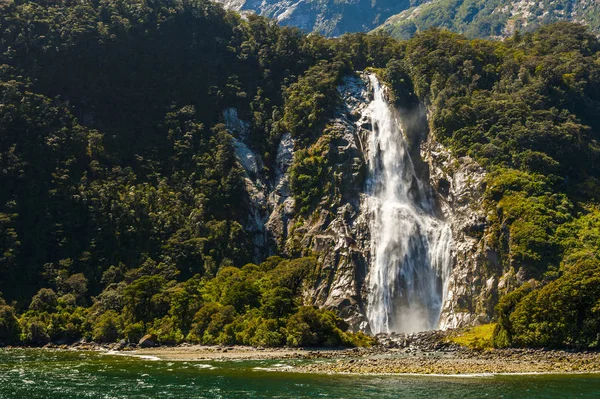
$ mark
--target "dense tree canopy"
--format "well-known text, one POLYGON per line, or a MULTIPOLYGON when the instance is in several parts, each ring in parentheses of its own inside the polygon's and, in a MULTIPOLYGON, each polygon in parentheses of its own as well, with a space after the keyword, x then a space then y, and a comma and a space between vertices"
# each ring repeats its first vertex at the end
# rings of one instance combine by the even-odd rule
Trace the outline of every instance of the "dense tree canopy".
POLYGON ((258 255, 245 225, 249 209, 242 171, 233 150, 239 132, 226 129, 222 112, 233 107, 250 126, 244 140, 264 160, 265 174, 270 175, 281 134, 291 132, 297 147, 290 176, 298 214, 309 213, 326 203, 333 184, 327 124, 339 103, 338 83, 354 71, 372 67, 393 90, 398 105, 410 108, 420 101, 430 107, 432 133, 458 156, 470 155, 489 171, 485 201, 492 244, 501 255, 502 268, 520 270, 537 283, 498 306, 499 336, 505 345, 598 345, 591 332, 597 327, 598 289, 598 238, 600 90, 599 41, 579 25, 560 23, 501 42, 471 40, 434 28, 402 43, 384 35, 355 34, 331 40, 278 26, 272 21, 251 15, 244 19, 207 0, 120 0, 50 1, 1 1, 0 8, 0 285, 4 299, 0 304, 0 343, 42 344, 50 341, 135 339, 150 331, 162 342, 242 343, 256 345, 309 345, 361 343, 365 337, 344 334, 344 323, 331 312, 301 306, 301 292, 316 267, 314 259, 265 259, 277 248, 266 248, 258 255), (553 304, 546 313, 540 305, 553 304))

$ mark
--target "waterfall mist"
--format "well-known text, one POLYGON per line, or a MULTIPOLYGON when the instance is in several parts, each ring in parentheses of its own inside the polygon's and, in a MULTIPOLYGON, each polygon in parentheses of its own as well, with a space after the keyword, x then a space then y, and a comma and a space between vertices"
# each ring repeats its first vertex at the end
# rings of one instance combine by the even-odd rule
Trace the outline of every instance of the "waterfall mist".
POLYGON ((449 226, 437 217, 428 184, 417 177, 404 134, 394 117, 394 113, 384 96, 383 89, 374 75, 369 75, 374 98, 365 112, 371 122, 372 130, 368 142, 368 153, 369 177, 367 181, 367 205, 370 216, 371 246, 371 261, 368 280, 367 316, 372 333, 413 332, 437 328, 446 291, 446 284, 451 267, 451 234, 449 226))

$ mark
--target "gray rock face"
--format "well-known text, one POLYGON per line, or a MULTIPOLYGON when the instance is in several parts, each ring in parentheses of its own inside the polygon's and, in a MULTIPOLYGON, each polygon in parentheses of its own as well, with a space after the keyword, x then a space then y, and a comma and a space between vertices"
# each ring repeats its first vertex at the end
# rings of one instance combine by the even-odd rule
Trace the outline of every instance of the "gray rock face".
MULTIPOLYGON (((370 92, 364 79, 349 79, 339 88, 346 106, 331 123, 339 128, 344 145, 335 148, 336 158, 341 161, 334 167, 345 176, 345 181, 338 185, 343 191, 331 209, 322 211, 308 220, 294 234, 303 236, 300 240, 303 248, 309 248, 320 256, 321 276, 314 288, 307 293, 307 299, 320 306, 337 309, 354 330, 364 330, 367 326, 365 315, 366 293, 365 281, 370 263, 370 247, 369 216, 364 205, 364 166, 367 148, 363 144, 371 130, 369 121, 359 117, 370 100, 370 92)), ((411 143, 413 159, 423 181, 429 181, 435 192, 440 211, 451 226, 453 241, 453 270, 448 280, 446 299, 443 306, 439 327, 447 329, 489 320, 498 296, 499 272, 498 255, 487 247, 485 238, 486 220, 482 205, 485 186, 485 171, 470 158, 455 159, 435 138, 429 131, 425 109, 409 111, 398 110, 403 129, 411 143)))
POLYGON ((236 157, 239 162, 245 171, 250 175, 254 177, 258 176, 261 172, 262 166, 262 162, 260 158, 244 143, 234 139, 233 142, 236 157))
POLYGON ((288 170, 292 163, 294 151, 294 142, 290 133, 285 133, 282 137, 277 152, 275 164, 275 179, 273 183, 272 189, 268 196, 268 205, 271 212, 266 223, 266 230, 268 231, 270 239, 274 242, 275 246, 281 250, 285 248, 285 239, 288 235, 290 224, 294 216, 295 210, 295 199, 291 196, 290 181, 288 170))
POLYGON ((276 245, 280 252, 291 256, 300 255, 316 255, 320 266, 316 283, 306 290, 305 299, 308 304, 337 309, 355 331, 365 327, 362 285, 367 268, 368 260, 369 231, 366 218, 361 213, 361 194, 364 183, 364 161, 360 135, 366 133, 353 122, 359 113, 369 102, 365 84, 360 78, 347 78, 339 89, 346 101, 346 106, 338 112, 327 128, 328 141, 328 157, 333 161, 332 170, 334 193, 321 204, 316 211, 308 216, 297 215, 294 200, 291 196, 288 168, 292 164, 294 143, 289 134, 283 136, 277 153, 274 185, 268 196, 270 214, 266 226, 269 237, 276 245))
POLYGON ((246 140, 250 130, 250 125, 248 122, 241 120, 238 116, 238 112, 236 108, 228 108, 223 111, 223 117, 227 130, 229 131, 241 140, 244 141, 246 140))
POLYGON ((421 143, 421 158, 427 163, 431 182, 440 200, 442 211, 451 224, 454 244, 453 253, 453 270, 448 281, 448 292, 443 308, 440 323, 441 329, 454 328, 489 322, 494 312, 494 307, 500 296, 525 283, 514 270, 503 268, 500 255, 491 248, 488 230, 488 223, 484 208, 483 197, 486 186, 486 172, 470 157, 454 158, 450 151, 437 142, 433 134, 428 134, 427 139, 421 143))
POLYGON ((248 217, 244 225, 245 231, 251 233, 255 252, 254 257, 256 262, 260 261, 267 245, 265 225, 268 215, 268 206, 267 202, 268 184, 263 174, 264 165, 260 156, 256 154, 248 147, 244 141, 248 136, 250 127, 249 123, 240 119, 235 108, 228 108, 223 113, 223 118, 225 122, 226 128, 231 134, 237 137, 233 139, 233 145, 236 158, 238 162, 245 172, 244 177, 244 184, 249 200, 249 210, 248 217))
POLYGON ((450 221, 454 245, 453 252, 454 265, 448 284, 448 292, 441 314, 440 329, 453 328, 472 324, 479 319, 487 319, 493 309, 488 312, 484 310, 486 300, 494 289, 493 284, 486 284, 486 274, 482 269, 481 264, 483 259, 493 261, 494 253, 486 253, 484 232, 486 225, 485 213, 483 213, 482 196, 485 189, 485 172, 478 164, 468 157, 456 159, 430 134, 426 142, 422 143, 421 150, 423 160, 428 164, 432 186, 435 187, 444 216, 450 221))
MULTIPOLYGON (((322 138, 326 140, 333 190, 323 198, 316 210, 308 215, 298 215, 291 192, 289 170, 294 154, 294 142, 290 134, 284 134, 281 139, 271 180, 262 176, 262 160, 239 139, 234 142, 237 159, 246 172, 245 180, 252 211, 246 226, 247 231, 254 232, 258 258, 270 255, 269 248, 277 248, 277 252, 288 256, 311 255, 316 256, 319 264, 316 280, 305 292, 305 303, 337 310, 353 331, 368 330, 365 307, 367 295, 365 283, 370 263, 370 216, 365 207, 366 143, 371 130, 368 118, 361 117, 372 98, 366 76, 346 78, 339 89, 345 104, 328 124, 322 138)), ((399 111, 404 130, 410 142, 411 154, 422 180, 430 182, 441 214, 451 225, 453 244, 453 268, 449 278, 439 327, 443 330, 490 320, 499 291, 508 289, 514 279, 514 273, 502 274, 498 255, 488 247, 485 233, 487 224, 482 204, 486 178, 484 170, 470 158, 456 158, 429 133, 425 107, 417 111, 399 111)), ((244 123, 237 121, 237 113, 230 112, 225 118, 231 130, 243 128, 244 123)))
POLYGON ((138 344, 140 348, 147 348, 159 346, 157 336, 153 334, 148 334, 143 337, 140 340, 138 344))
POLYGON ((399 1, 385 0, 377 2, 362 0, 346 0, 342 1, 336 0, 319 1, 315 0, 218 0, 226 8, 241 12, 253 12, 257 14, 275 19, 280 24, 298 27, 306 32, 316 31, 328 36, 339 36, 348 32, 370 31, 382 23, 389 17, 410 7, 410 2, 406 0, 399 1))

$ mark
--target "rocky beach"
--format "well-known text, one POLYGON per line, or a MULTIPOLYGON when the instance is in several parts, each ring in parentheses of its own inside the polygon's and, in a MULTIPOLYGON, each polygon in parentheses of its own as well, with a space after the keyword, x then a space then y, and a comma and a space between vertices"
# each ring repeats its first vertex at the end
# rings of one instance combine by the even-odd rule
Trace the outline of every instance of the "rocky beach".
POLYGON ((600 373, 600 354, 596 352, 577 352, 534 350, 510 350, 488 350, 484 351, 462 350, 454 352, 420 352, 390 351, 382 355, 351 358, 346 358, 328 362, 318 362, 303 364, 295 367, 289 371, 312 373, 345 374, 412 374, 435 375, 512 374, 543 373, 600 373))
POLYGON ((171 361, 220 361, 243 360, 294 360, 283 370, 290 372, 326 374, 409 374, 442 375, 505 374, 549 373, 600 373, 600 352, 592 351, 529 349, 494 349, 478 350, 466 348, 455 344, 448 339, 453 331, 427 331, 413 334, 381 334, 377 336, 377 344, 369 348, 342 348, 338 349, 302 348, 268 348, 240 346, 211 346, 184 344, 177 346, 166 346, 142 348, 137 345, 101 345, 93 343, 81 343, 69 346, 47 346, 47 349, 95 351, 120 354, 171 361))

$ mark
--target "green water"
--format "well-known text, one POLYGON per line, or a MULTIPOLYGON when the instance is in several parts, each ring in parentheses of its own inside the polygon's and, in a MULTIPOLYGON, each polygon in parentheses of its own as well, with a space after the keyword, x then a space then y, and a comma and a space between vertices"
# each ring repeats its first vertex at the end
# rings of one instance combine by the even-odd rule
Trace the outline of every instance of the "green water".
POLYGON ((299 374, 265 370, 284 367, 291 363, 272 361, 202 362, 172 362, 93 353, 67 352, 36 350, 0 350, 0 398, 42 398, 46 399, 97 398, 322 398, 370 399, 409 398, 600 398, 600 376, 588 375, 571 376, 555 375, 455 377, 395 376, 336 376, 299 374))

